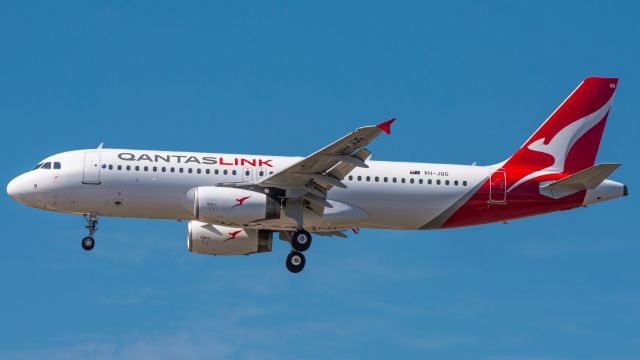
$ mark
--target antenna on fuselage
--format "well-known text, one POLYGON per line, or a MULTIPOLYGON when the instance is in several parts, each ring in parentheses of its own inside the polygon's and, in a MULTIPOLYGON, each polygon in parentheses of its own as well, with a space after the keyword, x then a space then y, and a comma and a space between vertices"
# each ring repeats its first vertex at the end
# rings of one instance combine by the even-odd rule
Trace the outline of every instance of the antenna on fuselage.
POLYGON ((99 146, 98 145, 97 149, 102 149, 104 144, 102 141, 99 146))

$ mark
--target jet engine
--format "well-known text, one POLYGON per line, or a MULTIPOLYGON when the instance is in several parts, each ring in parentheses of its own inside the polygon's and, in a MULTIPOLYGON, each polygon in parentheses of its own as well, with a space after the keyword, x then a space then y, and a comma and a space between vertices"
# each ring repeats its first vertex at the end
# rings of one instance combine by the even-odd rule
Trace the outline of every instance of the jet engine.
POLYGON ((188 226, 187 248, 190 252, 202 254, 215 255, 246 255, 254 253, 269 252, 272 250, 272 232, 267 230, 260 230, 236 228, 209 224, 197 221, 189 221, 188 226))
POLYGON ((259 220, 280 219, 281 206, 280 202, 272 197, 262 193, 236 188, 209 186, 204 186, 191 189, 187 192, 185 208, 198 220, 209 223, 214 223, 237 226, 243 226, 248 224, 253 221, 259 220))

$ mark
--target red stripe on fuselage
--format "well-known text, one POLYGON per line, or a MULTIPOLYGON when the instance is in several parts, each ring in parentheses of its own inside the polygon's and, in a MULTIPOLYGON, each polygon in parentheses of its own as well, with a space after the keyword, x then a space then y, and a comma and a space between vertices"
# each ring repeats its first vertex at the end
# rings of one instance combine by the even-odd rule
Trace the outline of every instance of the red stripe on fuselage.
MULTIPOLYGON (((540 182, 558 180, 569 174, 557 173, 543 176, 526 182, 507 193, 505 203, 499 204, 490 201, 490 180, 486 181, 468 201, 461 207, 443 224, 442 228, 458 227, 505 221, 530 216, 574 208, 582 205, 586 191, 579 191, 573 194, 558 199, 554 199, 540 194, 539 189, 540 182)), ((518 172, 530 173, 529 168, 519 171, 513 169, 506 172, 507 188, 515 181, 509 179, 520 179, 523 175, 518 172)))

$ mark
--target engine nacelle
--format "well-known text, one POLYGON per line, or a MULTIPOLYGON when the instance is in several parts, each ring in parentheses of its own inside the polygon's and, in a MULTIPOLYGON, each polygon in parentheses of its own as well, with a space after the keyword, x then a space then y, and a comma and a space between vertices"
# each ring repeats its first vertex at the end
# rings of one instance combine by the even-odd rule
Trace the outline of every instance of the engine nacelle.
POLYGON ((202 254, 215 255, 246 255, 254 253, 266 252, 270 252, 272 248, 272 231, 237 228, 215 225, 210 224, 197 221, 189 221, 188 226, 187 248, 190 252, 202 254))
POLYGON ((185 206, 192 214, 195 218, 203 222, 239 226, 246 225, 253 221, 260 220, 276 219, 280 218, 281 206, 279 201, 263 193, 241 189, 226 187, 207 186, 190 189, 187 193, 187 202, 185 206))

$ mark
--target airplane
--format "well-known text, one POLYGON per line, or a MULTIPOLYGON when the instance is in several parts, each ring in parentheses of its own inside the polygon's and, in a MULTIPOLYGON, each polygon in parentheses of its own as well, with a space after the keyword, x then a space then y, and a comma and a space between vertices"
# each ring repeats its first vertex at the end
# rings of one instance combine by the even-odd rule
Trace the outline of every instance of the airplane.
POLYGON ((288 270, 298 274, 306 265, 304 253, 311 245, 313 235, 346 237, 345 231, 366 228, 404 230, 443 229, 499 222, 584 206, 628 195, 627 185, 607 179, 620 165, 616 163, 594 163, 619 79, 606 77, 587 77, 513 155, 504 161, 490 166, 378 161, 371 160, 371 153, 366 147, 382 133, 390 134, 393 119, 371 126, 362 127, 306 157, 299 157, 118 149, 97 148, 59 153, 40 161, 33 169, 13 179, 7 186, 7 193, 18 202, 35 208, 85 216, 88 233, 81 243, 84 250, 93 250, 99 216, 187 220, 187 247, 190 252, 211 255, 245 255, 272 251, 274 232, 292 247, 285 263, 288 270))

